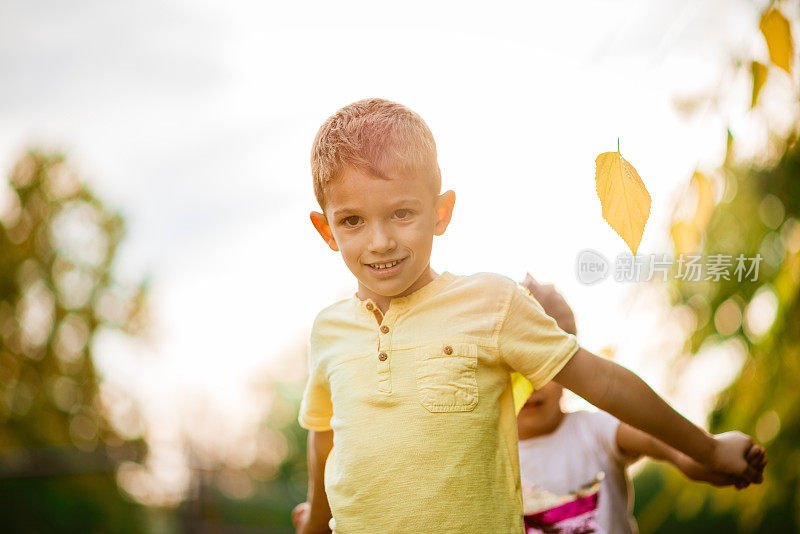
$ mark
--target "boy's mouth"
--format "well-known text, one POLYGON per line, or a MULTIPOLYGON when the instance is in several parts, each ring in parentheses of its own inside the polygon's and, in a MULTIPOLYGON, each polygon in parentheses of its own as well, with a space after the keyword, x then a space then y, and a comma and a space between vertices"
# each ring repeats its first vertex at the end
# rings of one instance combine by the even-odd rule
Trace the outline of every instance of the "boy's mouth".
POLYGON ((385 262, 366 264, 374 273, 383 275, 387 275, 397 271, 402 263, 406 258, 400 258, 402 259, 385 262))

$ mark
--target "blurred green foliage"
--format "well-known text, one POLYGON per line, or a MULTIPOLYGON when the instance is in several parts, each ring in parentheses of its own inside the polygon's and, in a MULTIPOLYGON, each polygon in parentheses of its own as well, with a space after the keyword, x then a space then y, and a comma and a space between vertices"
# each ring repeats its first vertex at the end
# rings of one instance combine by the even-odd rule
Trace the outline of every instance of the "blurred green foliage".
POLYGON ((0 519, 0 531, 32 533, 118 533, 241 532, 292 533, 290 511, 306 497, 306 432, 295 423, 303 384, 271 381, 255 385, 268 393, 270 409, 264 411, 261 426, 279 445, 270 464, 250 466, 242 473, 254 483, 247 497, 231 495, 220 481, 232 468, 223 465, 207 470, 192 464, 190 492, 177 508, 154 508, 138 504, 118 486, 117 470, 124 461, 142 464, 148 449, 141 424, 123 433, 111 420, 114 402, 133 412, 136 406, 120 391, 103 384, 93 364, 92 338, 105 328, 140 336, 147 328, 146 282, 133 287, 122 286, 113 276, 114 256, 124 236, 124 220, 90 192, 61 156, 30 152, 17 162, 5 187, 0 186, 0 519))
POLYGON ((775 140, 777 157, 774 162, 762 166, 725 164, 720 170, 724 191, 704 234, 700 252, 704 255, 721 254, 762 258, 757 279, 746 278, 740 281, 734 276, 714 282, 695 282, 673 279, 675 304, 690 312, 694 322, 681 359, 690 359, 700 351, 719 345, 731 343, 745 353, 744 363, 737 377, 719 396, 709 420, 710 431, 716 433, 735 429, 747 433, 766 446, 769 460, 764 483, 739 492, 689 483, 673 472, 660 466, 649 466, 636 478, 636 511, 642 532, 800 532, 800 403, 797 396, 800 379, 800 303, 797 296, 800 283, 800 144, 796 133, 783 140, 775 140))
MULTIPOLYGON (((697 178, 697 205, 693 219, 673 221, 672 236, 676 251, 688 248, 707 259, 717 254, 733 258, 730 278, 696 282, 675 278, 671 279, 672 303, 691 316, 691 327, 681 356, 674 362, 674 378, 701 353, 714 348, 741 355, 744 360, 737 376, 718 396, 707 424, 713 434, 738 429, 765 445, 769 462, 763 483, 740 491, 690 483, 664 465, 648 464, 634 480, 636 492, 635 511, 642 532, 742 532, 779 533, 800 532, 800 405, 797 391, 800 368, 800 176, 799 116, 793 103, 798 99, 796 76, 792 74, 795 57, 790 18, 797 22, 797 2, 759 4, 761 11, 760 31, 769 52, 770 66, 760 63, 756 56, 736 59, 738 70, 749 64, 752 82, 751 117, 760 117, 767 126, 776 110, 793 125, 788 134, 771 133, 768 146, 747 161, 736 162, 732 132, 727 130, 727 153, 723 165, 712 174, 721 193, 714 202, 702 174, 697 178), (770 76, 789 93, 784 110, 777 99, 766 112, 759 94, 770 76), (734 276, 736 257, 759 258, 757 276, 734 276)), ((731 89, 723 89, 710 100, 722 119, 730 123, 729 111, 717 105, 731 89)))
POLYGON ((180 506, 177 513, 184 532, 206 531, 213 532, 258 532, 274 534, 290 534, 294 532, 290 515, 292 508, 306 499, 307 483, 306 446, 307 432, 296 423, 296 417, 304 384, 269 380, 259 386, 270 392, 271 404, 259 426, 276 433, 285 446, 280 452, 282 456, 274 466, 266 465, 260 468, 254 465, 248 469, 248 475, 254 482, 253 492, 245 497, 234 497, 221 490, 219 480, 224 470, 192 470, 193 488, 188 497, 180 506))
POLYGON ((124 232, 123 218, 107 209, 81 182, 60 156, 30 152, 16 163, 6 187, 0 188, 0 353, 0 520, 4 532, 145 532, 141 507, 122 496, 116 484, 116 468, 122 461, 138 461, 147 450, 142 436, 121 436, 109 419, 107 404, 102 401, 97 372, 93 366, 91 340, 101 327, 137 334, 145 326, 145 285, 125 289, 113 281, 112 262, 124 232))

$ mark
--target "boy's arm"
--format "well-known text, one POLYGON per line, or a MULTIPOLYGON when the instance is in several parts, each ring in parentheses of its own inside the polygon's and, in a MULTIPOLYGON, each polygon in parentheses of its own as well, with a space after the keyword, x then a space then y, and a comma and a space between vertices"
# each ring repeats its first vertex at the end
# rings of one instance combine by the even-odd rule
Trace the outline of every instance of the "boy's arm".
POLYGON ((309 430, 308 439, 308 466, 309 474, 308 505, 301 504, 295 509, 298 516, 296 520, 293 515, 297 532, 301 534, 330 533, 329 521, 332 516, 325 491, 324 478, 324 472, 325 464, 333 446, 333 430, 317 431, 309 430))
MULTIPOLYGON (((672 447, 652 436, 625 423, 619 423, 615 437, 617 447, 625 455, 632 457, 647 456, 654 459, 669 462, 677 468, 689 479, 700 482, 705 482, 717 486, 726 486, 735 484, 739 487, 738 478, 734 475, 719 473, 713 471, 672 447)), ((758 451, 749 452, 748 456, 758 451)), ((762 458, 765 466, 766 460, 762 458)), ((760 478, 755 482, 761 482, 760 478)))
MULTIPOLYGON (((713 436, 690 422, 674 410, 640 378, 632 372, 619 365, 580 348, 553 379, 557 382, 576 393, 597 407, 613 415, 623 422, 652 435, 714 471, 735 475, 742 478, 744 482, 758 482, 761 476, 757 461, 750 462, 747 454, 753 447, 752 439, 742 433, 732 432, 713 436)), ((758 452, 764 451, 761 447, 756 446, 758 452)))

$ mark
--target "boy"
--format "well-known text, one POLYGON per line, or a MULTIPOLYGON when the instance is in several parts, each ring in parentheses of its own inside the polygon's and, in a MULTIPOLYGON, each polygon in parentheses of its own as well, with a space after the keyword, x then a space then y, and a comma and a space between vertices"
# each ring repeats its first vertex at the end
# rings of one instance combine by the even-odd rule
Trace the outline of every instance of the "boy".
POLYGON ((712 437, 677 414, 634 374, 579 347, 574 335, 564 333, 521 286, 506 276, 490 273, 461 276, 433 271, 429 262, 434 235, 442 235, 450 221, 456 196, 452 190, 440 194, 441 178, 433 136, 420 116, 401 105, 381 99, 366 99, 342 108, 322 125, 312 146, 311 163, 315 195, 323 212, 311 212, 311 222, 328 247, 339 253, 358 283, 355 295, 324 308, 315 318, 309 341, 309 376, 297 420, 309 433, 309 501, 293 513, 299 532, 374 533, 431 532, 522 533, 523 525, 515 414, 509 373, 519 371, 537 390, 553 379, 629 424, 644 429, 718 472, 732 474, 752 483, 761 472, 744 458, 753 441, 741 433, 712 437))
MULTIPOLYGON (((560 403, 563 387, 555 382, 551 382, 529 396, 518 415, 518 427, 520 466, 526 517, 530 532, 561 532, 558 527, 569 524, 594 525, 592 530, 601 533, 633 533, 638 531, 631 511, 633 499, 630 480, 626 467, 644 455, 670 462, 690 479, 721 486, 736 484, 735 477, 716 473, 659 440, 618 420, 607 413, 583 411, 563 413, 560 403), (569 502, 578 489, 592 482, 599 472, 604 472, 599 491, 599 499, 593 502, 590 510, 548 515, 558 521, 555 525, 546 520, 540 509, 554 510, 553 499, 557 506, 564 506, 559 500, 569 502)), ((551 285, 541 285, 528 273, 523 284, 564 332, 576 334, 574 314, 564 299, 551 285)), ((761 456, 760 469, 766 465, 766 459, 761 456)))

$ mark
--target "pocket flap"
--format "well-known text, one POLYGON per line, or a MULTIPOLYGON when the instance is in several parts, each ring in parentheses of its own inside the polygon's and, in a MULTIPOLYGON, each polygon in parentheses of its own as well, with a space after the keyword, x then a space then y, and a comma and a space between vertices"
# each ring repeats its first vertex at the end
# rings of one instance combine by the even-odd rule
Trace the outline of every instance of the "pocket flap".
POLYGON ((431 412, 470 411, 477 405, 478 399, 477 371, 478 351, 477 344, 464 342, 450 342, 445 340, 429 343, 419 348, 416 358, 416 382, 420 403, 431 412))

